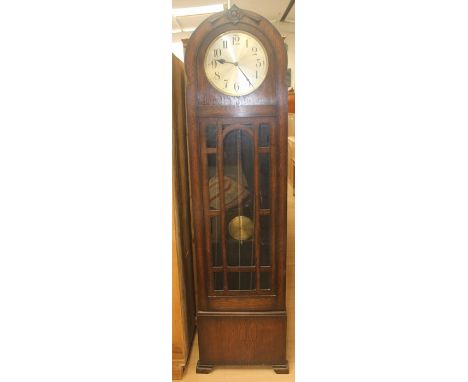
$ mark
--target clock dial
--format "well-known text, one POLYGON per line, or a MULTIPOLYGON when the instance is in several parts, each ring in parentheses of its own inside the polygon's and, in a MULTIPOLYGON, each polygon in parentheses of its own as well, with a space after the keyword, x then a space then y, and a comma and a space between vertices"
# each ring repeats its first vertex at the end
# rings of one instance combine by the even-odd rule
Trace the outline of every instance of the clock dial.
POLYGON ((268 58, 265 49, 258 39, 248 33, 241 31, 231 31, 220 35, 210 44, 205 55, 204 67, 205 73, 209 81, 216 89, 225 94, 233 96, 239 96, 246 95, 256 90, 263 82, 266 76, 268 69, 268 58))

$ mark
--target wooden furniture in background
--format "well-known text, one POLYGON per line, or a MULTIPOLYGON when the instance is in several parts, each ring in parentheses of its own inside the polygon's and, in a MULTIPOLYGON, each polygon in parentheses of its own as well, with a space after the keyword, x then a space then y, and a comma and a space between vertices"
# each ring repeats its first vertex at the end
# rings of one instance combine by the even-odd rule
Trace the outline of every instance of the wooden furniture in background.
POLYGON ((288 92, 288 112, 291 113, 295 113, 295 93, 294 88, 291 88, 288 92))
POLYGON ((290 136, 289 138, 288 136, 288 145, 289 167, 289 181, 293 189, 293 196, 295 196, 295 138, 294 136, 290 136))
POLYGON ((258 14, 237 8, 234 4, 228 11, 215 14, 206 19, 191 36, 186 48, 185 63, 187 78, 187 113, 194 236, 194 245, 197 280, 197 319, 199 350, 198 373, 209 373, 215 365, 271 365, 277 373, 289 373, 286 355, 286 307, 285 303, 287 184, 287 128, 288 106, 286 78, 287 57, 283 38, 269 21, 258 14), (210 80, 222 79, 224 73, 239 70, 238 78, 221 83, 231 91, 239 89, 239 81, 249 80, 252 90, 257 85, 246 77, 257 78, 255 67, 260 68, 267 63, 268 69, 265 79, 258 89, 241 96, 225 94, 223 90, 217 90, 208 80, 204 67, 208 49, 213 41, 229 31, 222 44, 212 47, 208 54, 215 57, 207 62, 211 70, 222 67, 223 73, 215 74, 210 80), (228 52, 236 51, 240 44, 249 54, 253 67, 247 70, 249 63, 231 58, 228 52), (267 55, 267 60, 255 58, 259 41, 267 55))
POLYGON ((288 116, 288 180, 291 185, 293 189, 293 196, 295 196, 295 113, 289 113, 288 116))
POLYGON ((173 288, 172 321, 172 335, 173 379, 181 379, 189 354, 195 329, 195 297, 193 277, 192 244, 189 190, 188 177, 188 158, 186 141, 187 137, 185 113, 185 87, 183 63, 173 55, 172 59, 173 113, 173 158, 172 201, 173 205, 172 220, 172 283, 173 288))

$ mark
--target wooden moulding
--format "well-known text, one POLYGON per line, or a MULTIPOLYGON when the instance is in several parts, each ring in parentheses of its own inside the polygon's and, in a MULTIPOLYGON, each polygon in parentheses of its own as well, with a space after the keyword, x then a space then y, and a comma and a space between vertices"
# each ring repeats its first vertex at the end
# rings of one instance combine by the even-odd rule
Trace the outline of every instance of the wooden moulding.
POLYGON ((228 313, 216 312, 198 312, 199 349, 199 360, 197 366, 197 373, 209 373, 217 365, 267 365, 271 367, 278 373, 289 373, 288 364, 286 357, 286 312, 282 311, 275 312, 232 312, 228 313))
POLYGON ((174 359, 173 357, 172 364, 172 379, 174 380, 178 380, 182 379, 184 371, 185 365, 185 361, 182 357, 182 359, 174 359))

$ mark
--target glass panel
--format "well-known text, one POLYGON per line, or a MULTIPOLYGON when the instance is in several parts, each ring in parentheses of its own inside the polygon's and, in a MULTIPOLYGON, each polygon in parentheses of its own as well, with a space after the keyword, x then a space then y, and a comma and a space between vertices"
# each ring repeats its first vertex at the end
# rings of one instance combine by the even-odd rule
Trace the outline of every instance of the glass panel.
POLYGON ((223 154, 224 174, 224 188, 226 233, 228 265, 232 266, 247 265, 255 265, 254 232, 253 207, 252 199, 253 197, 253 142, 251 135, 247 132, 241 129, 230 132, 224 139, 224 150, 223 154))
POLYGON ((270 153, 259 153, 259 176, 260 198, 260 208, 270 208, 270 153))
POLYGON ((235 130, 226 135, 224 142, 224 151, 223 155, 224 165, 224 196, 226 209, 235 207, 242 208, 250 198, 251 191, 253 190, 253 146, 251 137, 245 130, 235 130))
POLYGON ((228 290, 256 290, 256 277, 255 272, 228 272, 228 290))
POLYGON ((216 272, 212 274, 214 278, 213 281, 213 286, 214 290, 218 291, 221 290, 222 292, 223 288, 223 273, 221 272, 216 272))
POLYGON ((222 266, 221 239, 221 233, 220 218, 217 216, 215 216, 210 219, 211 221, 211 229, 210 233, 211 243, 211 250, 212 262, 213 266, 222 266))
POLYGON ((217 167, 216 154, 207 154, 208 177, 209 199, 209 206, 210 210, 215 210, 219 209, 220 204, 219 199, 219 184, 217 174, 217 167))
POLYGON ((269 272, 261 272, 260 275, 260 289, 271 289, 271 273, 269 272))
POLYGON ((270 146, 270 128, 268 124, 264 123, 263 123, 259 125, 258 141, 259 147, 266 147, 270 146))
POLYGON ((228 265, 231 266, 244 266, 255 265, 255 251, 253 241, 254 240, 240 241, 228 239, 227 249, 228 265))
POLYGON ((206 147, 209 148, 216 148, 217 144, 217 126, 215 125, 208 125, 206 128, 206 147))
POLYGON ((260 217, 260 265, 265 266, 271 265, 270 257, 270 216, 266 215, 260 217))

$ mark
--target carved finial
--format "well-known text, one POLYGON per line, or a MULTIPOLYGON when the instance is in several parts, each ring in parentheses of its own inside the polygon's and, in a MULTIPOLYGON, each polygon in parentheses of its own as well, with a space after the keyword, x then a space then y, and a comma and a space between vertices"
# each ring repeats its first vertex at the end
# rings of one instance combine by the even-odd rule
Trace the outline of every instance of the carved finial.
POLYGON ((244 16, 242 11, 234 4, 231 8, 226 11, 226 16, 228 20, 235 24, 237 24, 243 16, 244 16))
POLYGON ((220 18, 224 17, 230 22, 234 24, 236 24, 245 16, 258 23, 261 21, 261 18, 253 14, 246 14, 239 8, 234 4, 228 9, 217 14, 211 21, 212 25, 213 24, 219 20, 220 18))

